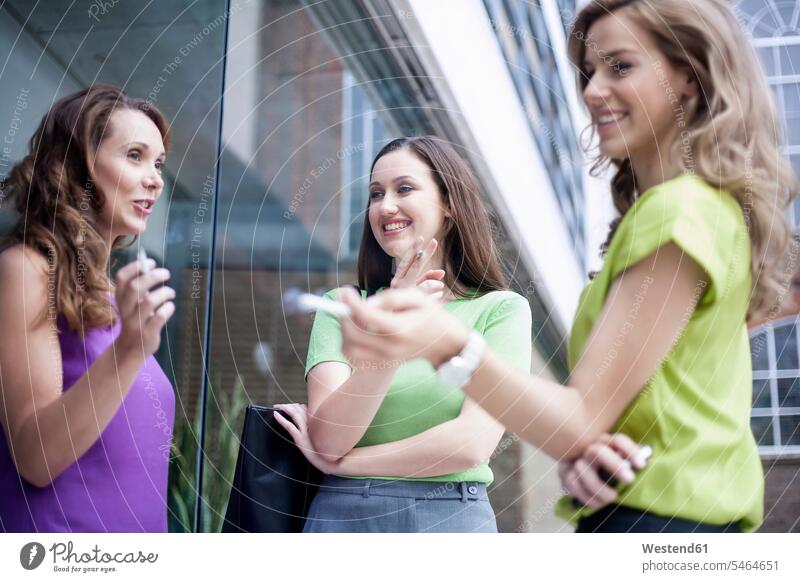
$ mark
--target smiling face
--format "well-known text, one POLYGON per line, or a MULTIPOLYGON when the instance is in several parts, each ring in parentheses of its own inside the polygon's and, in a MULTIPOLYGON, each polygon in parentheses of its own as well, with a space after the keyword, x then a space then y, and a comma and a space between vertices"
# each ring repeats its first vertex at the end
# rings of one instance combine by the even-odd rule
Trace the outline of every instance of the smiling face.
MULTIPOLYGON (((623 13, 615 12, 599 19, 590 28, 587 35, 583 71, 588 79, 582 95, 598 133, 600 154, 616 160, 630 159, 634 165, 660 163, 661 156, 669 155, 670 147, 680 134, 681 105, 696 94, 696 84, 687 70, 680 70, 671 64, 659 49, 651 35, 623 13)), ((689 110, 684 106, 684 115, 688 118, 689 110)))
POLYGON ((165 149, 161 134, 154 122, 142 112, 128 109, 120 109, 111 114, 108 132, 96 151, 91 166, 93 182, 103 197, 104 203, 97 217, 97 226, 106 241, 112 243, 118 236, 138 236, 145 230, 147 218, 152 212, 152 208, 163 189, 162 171, 165 155, 165 149))
POLYGON ((385 154, 375 164, 370 182, 368 217, 373 235, 384 251, 393 258, 401 258, 412 246, 416 238, 422 236, 426 243, 435 236, 441 244, 444 221, 447 215, 442 195, 427 164, 408 149, 404 148, 385 154))

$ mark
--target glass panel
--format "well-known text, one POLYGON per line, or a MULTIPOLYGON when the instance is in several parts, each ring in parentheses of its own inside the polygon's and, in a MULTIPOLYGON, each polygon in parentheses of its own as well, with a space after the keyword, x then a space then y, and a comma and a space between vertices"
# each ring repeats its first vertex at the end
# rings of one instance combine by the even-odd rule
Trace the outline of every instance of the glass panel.
POLYGON ((772 425, 772 417, 751 417, 751 427, 756 441, 759 446, 770 446, 774 444, 772 425))
POLYGON ((800 445, 800 415, 780 416, 780 427, 782 444, 788 446, 795 446, 800 445))
POLYGON ((770 380, 753 380, 753 401, 752 408, 771 408, 770 380))
POLYGON ((794 83, 790 84, 786 84, 779 87, 782 93, 784 112, 791 114, 800 114, 800 84, 794 83))
POLYGON ((796 326, 793 324, 776 327, 774 330, 776 361, 778 370, 798 369, 798 359, 796 326))
MULTIPOLYGON (((21 157, 40 118, 55 99, 94 83, 109 83, 122 87, 130 96, 146 98, 163 112, 171 124, 172 144, 165 164, 165 187, 140 240, 148 255, 173 273, 169 285, 176 290, 176 312, 166 327, 157 358, 176 391, 174 429, 165 428, 165 455, 173 442, 169 487, 169 530, 176 531, 192 530, 196 499, 195 458, 196 415, 204 350, 206 278, 211 236, 210 210, 215 194, 214 171, 219 120, 218 104, 221 93, 221 64, 226 2, 222 0, 197 0, 189 9, 181 2, 138 3, 56 0, 40 3, 11 0, 0 7, 0 52, 11 55, 0 84, 0 114, 12 116, 18 95, 25 95, 25 106, 14 134, 12 148, 0 169, 2 175, 21 157)), ((133 259, 137 246, 116 254, 117 266, 133 259)), ((7 212, 4 217, 0 224, 11 224, 7 212)))
POLYGON ((774 48, 772 47, 764 47, 757 50, 766 75, 770 77, 776 75, 774 48))
POLYGON ((777 405, 782 408, 793 407, 800 407, 800 379, 796 378, 783 378, 777 380, 778 401, 777 405))
POLYGON ((206 437, 209 446, 203 494, 207 509, 202 531, 218 531, 226 508, 228 482, 233 472, 242 408, 248 403, 307 402, 304 366, 313 317, 287 314, 282 303, 282 293, 293 287, 317 293, 356 282, 355 262, 366 205, 369 167, 376 151, 389 140, 362 87, 348 75, 344 62, 334 53, 299 0, 243 3, 241 10, 231 15, 226 104, 223 119, 224 146, 219 201, 213 328, 210 362, 212 384, 218 399, 209 398, 206 437))
POLYGON ((752 360, 752 367, 753 371, 769 371, 769 362, 766 332, 762 331, 750 339, 751 354, 752 360))
POLYGON ((780 26, 769 6, 762 0, 740 0, 736 6, 740 11, 744 24, 748 30, 752 30, 754 38, 769 38, 777 35, 780 26))
POLYGON ((800 74, 800 45, 794 44, 796 45, 787 45, 779 47, 780 75, 787 76, 800 74))

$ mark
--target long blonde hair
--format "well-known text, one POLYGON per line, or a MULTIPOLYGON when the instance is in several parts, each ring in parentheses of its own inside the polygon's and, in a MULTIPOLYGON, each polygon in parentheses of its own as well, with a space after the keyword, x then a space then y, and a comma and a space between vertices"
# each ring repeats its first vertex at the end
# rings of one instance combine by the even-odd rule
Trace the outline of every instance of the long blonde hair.
MULTIPOLYGON (((578 82, 581 92, 586 88, 588 78, 583 66, 590 26, 609 13, 624 14, 653 37, 666 59, 674 66, 691 70, 699 87, 696 111, 687 112, 685 131, 673 145, 670 155, 680 162, 681 170, 692 173, 715 187, 727 190, 741 205, 750 236, 752 288, 749 316, 761 314, 774 307, 778 296, 786 292, 787 278, 782 270, 790 229, 786 215, 789 203, 798 191, 797 177, 780 152, 781 129, 772 94, 756 54, 730 6, 725 0, 594 0, 577 15, 569 40, 569 58, 580 71, 578 82), (691 160, 682 154, 691 151, 691 160)), ((600 174, 610 165, 617 169, 610 185, 614 204, 620 216, 611 223, 609 235, 600 250, 605 253, 619 223, 636 198, 635 177, 629 160, 612 160, 598 155, 592 168, 592 174, 600 174)))

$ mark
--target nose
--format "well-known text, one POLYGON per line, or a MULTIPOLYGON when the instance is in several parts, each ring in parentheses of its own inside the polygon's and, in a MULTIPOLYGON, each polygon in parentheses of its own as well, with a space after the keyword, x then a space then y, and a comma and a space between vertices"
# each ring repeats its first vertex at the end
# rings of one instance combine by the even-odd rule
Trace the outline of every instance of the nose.
POLYGON ((380 202, 380 215, 386 217, 396 214, 399 210, 395 199, 387 193, 380 202))
POLYGON ((607 102, 609 95, 608 87, 601 79, 599 74, 595 73, 588 81, 583 91, 583 98, 585 103, 590 106, 600 106, 607 102))
POLYGON ((155 193, 159 193, 163 189, 164 183, 163 178, 157 170, 153 169, 151 173, 146 176, 145 181, 145 186, 147 190, 155 193))

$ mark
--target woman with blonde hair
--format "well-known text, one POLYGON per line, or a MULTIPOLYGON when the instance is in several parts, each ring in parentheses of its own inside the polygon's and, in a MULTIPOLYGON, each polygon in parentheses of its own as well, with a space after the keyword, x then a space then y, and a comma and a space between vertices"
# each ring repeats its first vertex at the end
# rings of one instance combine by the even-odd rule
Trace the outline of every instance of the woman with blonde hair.
POLYGON ((113 283, 109 275, 111 249, 141 234, 164 186, 162 172, 170 131, 165 117, 146 100, 131 98, 114 86, 97 85, 59 99, 45 115, 30 141, 30 150, 2 183, 2 191, 13 203, 19 216, 0 259, 0 403, 0 531, 14 532, 165 532, 167 528, 167 478, 174 412, 174 394, 170 382, 152 355, 159 347, 161 330, 174 312, 175 291, 163 285, 170 273, 144 257, 119 269, 113 283))
POLYGON ((779 153, 780 130, 771 94, 757 58, 728 3, 722 0, 594 0, 579 13, 570 36, 570 56, 579 71, 579 85, 600 145, 597 168, 612 165, 611 197, 619 213, 603 246, 604 264, 582 293, 569 344, 571 375, 566 387, 512 370, 436 304, 413 290, 393 290, 369 303, 345 294, 354 315, 343 322, 344 351, 349 358, 398 359, 423 356, 439 368, 457 362, 469 372, 457 385, 508 428, 567 464, 562 474, 567 489, 586 504, 576 509, 568 497, 559 504, 558 514, 575 521, 579 531, 754 531, 762 523, 764 478, 757 447, 749 425, 752 389, 747 317, 771 309, 783 284, 781 266, 789 229, 785 213, 798 181, 779 153), (645 467, 637 461, 637 448, 630 440, 649 445, 654 453, 645 467), (600 466, 622 481, 616 492, 598 477, 600 466), (635 479, 626 462, 640 469, 635 479))

